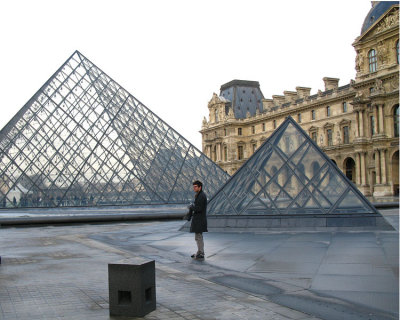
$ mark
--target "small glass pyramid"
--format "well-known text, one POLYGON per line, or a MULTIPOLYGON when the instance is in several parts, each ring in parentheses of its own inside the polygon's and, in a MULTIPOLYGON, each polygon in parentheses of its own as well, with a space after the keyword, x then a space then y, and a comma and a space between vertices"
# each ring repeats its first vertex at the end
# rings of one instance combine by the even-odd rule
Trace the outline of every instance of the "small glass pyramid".
POLYGON ((210 200, 208 210, 208 215, 272 215, 295 214, 324 214, 353 213, 378 213, 374 207, 343 174, 336 166, 293 119, 289 116, 281 125, 228 181, 210 200))
POLYGON ((198 179, 203 182, 210 196, 229 178, 227 174, 127 91, 109 77, 80 53, 76 51, 39 90, 0 132, 0 208, 23 207, 48 207, 186 203, 193 198, 192 181, 198 179))

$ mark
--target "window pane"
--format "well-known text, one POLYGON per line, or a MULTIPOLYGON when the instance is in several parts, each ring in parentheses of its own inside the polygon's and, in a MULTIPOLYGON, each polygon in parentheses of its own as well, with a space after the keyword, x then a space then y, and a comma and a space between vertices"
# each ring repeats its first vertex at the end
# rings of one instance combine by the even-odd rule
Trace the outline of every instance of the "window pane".
POLYGON ((238 146, 238 160, 242 160, 243 158, 243 146, 238 146))
POLYGON ((344 144, 348 144, 349 142, 349 128, 348 126, 344 126, 343 129, 343 142, 344 144))
POLYGON ((312 132, 312 140, 314 140, 314 142, 318 143, 317 142, 317 133, 316 132, 312 132))
POLYGON ((376 53, 374 49, 373 49, 371 50, 370 50, 368 55, 369 59, 369 71, 371 72, 375 72, 377 69, 377 60, 376 53))
POLYGON ((375 123, 374 116, 371 116, 370 119, 370 125, 371 131, 371 135, 374 135, 375 133, 375 123))
POLYGON ((399 125, 400 121, 399 106, 397 105, 394 110, 394 133, 395 137, 399 137, 399 125))
POLYGON ((333 145, 332 140, 332 131, 333 130, 329 129, 328 128, 327 133, 328 146, 332 146, 333 145))

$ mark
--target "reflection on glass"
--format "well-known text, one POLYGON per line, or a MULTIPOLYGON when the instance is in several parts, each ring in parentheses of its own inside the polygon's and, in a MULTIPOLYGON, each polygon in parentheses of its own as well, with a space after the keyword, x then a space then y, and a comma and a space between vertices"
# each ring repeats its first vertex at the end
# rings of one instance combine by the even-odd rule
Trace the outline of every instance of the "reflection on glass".
POLYGON ((6 208, 19 207, 42 207, 145 204, 172 203, 185 203, 192 200, 191 183, 196 179, 203 181, 210 197, 227 180, 228 175, 130 94, 77 51, 76 51, 20 111, 0 133, 0 207, 6 208))
POLYGON ((358 191, 354 186, 350 184, 339 170, 313 142, 310 138, 290 116, 257 150, 255 154, 249 159, 211 200, 209 204, 209 214, 218 215, 228 211, 240 215, 310 214, 320 214, 341 213, 347 209, 347 213, 358 212, 373 213, 377 212, 358 191))

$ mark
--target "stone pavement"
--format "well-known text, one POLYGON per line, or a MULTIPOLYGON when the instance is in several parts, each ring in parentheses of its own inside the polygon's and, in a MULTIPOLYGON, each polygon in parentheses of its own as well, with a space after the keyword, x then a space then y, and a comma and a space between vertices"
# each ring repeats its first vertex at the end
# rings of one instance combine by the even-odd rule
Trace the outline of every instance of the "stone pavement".
POLYGON ((192 260, 189 255, 195 251, 194 235, 178 231, 185 221, 141 222, 98 224, 82 224, 65 226, 13 227, 0 229, 0 253, 2 260, 0 267, 0 319, 115 319, 109 317, 107 264, 127 259, 139 262, 143 259, 156 260, 156 277, 157 309, 143 319, 372 319, 398 319, 399 284, 398 261, 399 249, 398 226, 398 209, 379 210, 398 231, 320 232, 289 231, 249 233, 205 233, 206 260, 203 262, 192 260))

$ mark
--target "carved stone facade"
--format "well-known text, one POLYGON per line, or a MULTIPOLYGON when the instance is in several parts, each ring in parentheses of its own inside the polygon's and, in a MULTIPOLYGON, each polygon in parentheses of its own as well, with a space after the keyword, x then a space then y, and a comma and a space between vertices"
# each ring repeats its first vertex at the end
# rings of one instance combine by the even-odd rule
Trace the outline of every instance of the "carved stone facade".
MULTIPOLYGON (((275 95, 270 99, 262 99, 262 110, 256 109, 253 115, 248 112, 245 117, 237 117, 235 102, 214 93, 208 105, 209 111, 209 121, 204 119, 201 131, 203 152, 231 175, 237 170, 289 115, 293 117, 347 176, 353 181, 364 195, 379 196, 399 195, 399 48, 399 5, 386 3, 387 9, 369 25, 355 41, 353 45, 357 54, 355 62, 356 76, 349 84, 340 87, 338 78, 323 78, 325 85, 325 91, 320 91, 314 95, 310 95, 311 89, 304 87, 296 87, 296 91, 284 91, 284 95, 275 95)), ((375 8, 381 2, 372 2, 373 6, 369 15, 373 16, 375 8)), ((226 84, 221 87, 226 92, 229 88, 226 84)))

